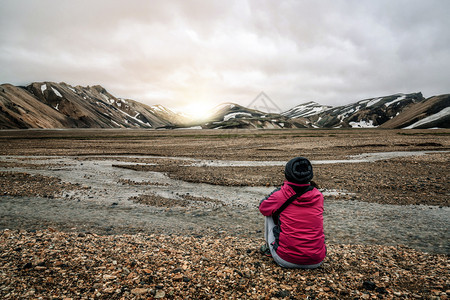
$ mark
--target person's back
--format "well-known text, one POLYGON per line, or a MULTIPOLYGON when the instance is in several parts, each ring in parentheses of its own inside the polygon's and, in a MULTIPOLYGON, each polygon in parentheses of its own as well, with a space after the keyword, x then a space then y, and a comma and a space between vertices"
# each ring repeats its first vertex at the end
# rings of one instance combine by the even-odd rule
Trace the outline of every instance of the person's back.
POLYGON ((314 268, 320 266, 326 254, 325 240, 323 229, 323 196, 317 188, 310 188, 310 181, 312 178, 312 167, 307 159, 299 157, 288 162, 285 172, 287 181, 285 181, 281 188, 275 191, 260 203, 259 210, 266 217, 266 232, 265 236, 268 243, 269 249, 275 261, 280 265, 284 267, 295 268, 314 268), (272 217, 277 210, 290 198, 297 194, 298 191, 301 195, 294 198, 292 202, 281 212, 278 218, 278 225, 276 225, 272 217))

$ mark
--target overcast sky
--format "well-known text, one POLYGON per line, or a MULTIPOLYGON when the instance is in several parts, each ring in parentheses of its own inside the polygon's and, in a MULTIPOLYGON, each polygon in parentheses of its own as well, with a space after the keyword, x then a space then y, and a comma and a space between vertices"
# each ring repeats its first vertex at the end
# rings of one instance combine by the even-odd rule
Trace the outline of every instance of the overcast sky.
POLYGON ((38 81, 65 82, 72 85, 101 85, 117 97, 130 98, 150 105, 162 104, 176 110, 193 102, 204 107, 226 102, 248 105, 262 90, 283 110, 308 101, 336 106, 367 98, 398 93, 422 92, 425 97, 450 92, 450 0, 385 0, 355 1, 211 0, 150 1, 146 0, 76 0, 0 0, 0 83, 23 85, 38 81))

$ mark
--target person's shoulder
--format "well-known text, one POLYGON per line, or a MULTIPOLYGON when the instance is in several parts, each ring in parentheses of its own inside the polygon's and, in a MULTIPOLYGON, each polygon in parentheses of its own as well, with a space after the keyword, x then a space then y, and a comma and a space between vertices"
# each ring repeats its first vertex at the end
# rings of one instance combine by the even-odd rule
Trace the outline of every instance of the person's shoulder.
POLYGON ((323 199, 324 197, 322 193, 318 188, 315 187, 309 191, 308 196, 315 199, 323 199))

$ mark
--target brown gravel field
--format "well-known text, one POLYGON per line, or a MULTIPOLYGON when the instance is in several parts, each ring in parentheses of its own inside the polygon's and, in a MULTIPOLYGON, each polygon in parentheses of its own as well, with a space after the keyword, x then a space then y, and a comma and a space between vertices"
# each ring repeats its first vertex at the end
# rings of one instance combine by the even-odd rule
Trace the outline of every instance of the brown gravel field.
MULTIPOLYGON (((45 221, 40 229, 21 228, 0 230, 0 298, 7 299, 271 299, 447 299, 450 295, 448 254, 430 254, 402 246, 329 244, 326 262, 317 270, 283 270, 258 251, 262 238, 242 238, 231 232, 213 232, 197 236, 187 235, 181 230, 177 233, 99 235, 94 233, 49 228, 45 221)), ((190 160, 180 164, 180 157, 207 160, 254 161, 286 161, 295 156, 304 156, 313 161, 332 160, 346 160, 348 156, 374 152, 437 151, 426 155, 415 155, 355 163, 314 164, 315 180, 322 189, 348 191, 333 198, 382 204, 450 206, 449 187, 450 130, 201 130, 156 131, 152 130, 12 130, 0 131, 0 156, 72 156, 81 162, 93 155, 104 157, 120 156, 123 163, 115 167, 147 172, 161 172, 173 179, 196 183, 206 183, 219 186, 277 186, 283 182, 283 166, 198 166, 190 160), (138 155, 153 156, 142 159, 138 155)), ((13 167, 40 168, 54 170, 65 165, 35 165, 25 159, 19 163, 0 161, 0 202, 5 197, 38 197, 64 199, 69 192, 90 193, 90 187, 62 181, 58 178, 8 170, 13 167)), ((159 208, 171 209, 174 204, 167 198, 148 194, 130 198, 134 202, 159 208)), ((214 199, 182 195, 178 206, 188 206, 194 203, 197 207, 221 204, 214 199)), ((163 183, 143 182, 121 179, 119 183, 125 185, 163 185, 163 183)), ((7 212, 2 212, 0 220, 9 218, 7 212)))
POLYGON ((287 270, 276 266, 271 259, 262 255, 256 250, 262 240, 243 240, 232 237, 190 237, 159 235, 136 235, 102 236, 91 234, 62 233, 50 230, 31 232, 4 231, 0 233, 0 296, 4 299, 106 299, 151 299, 155 298, 196 299, 266 299, 278 298, 293 299, 377 299, 407 298, 412 299, 447 299, 449 291, 449 275, 448 257, 444 255, 430 255, 402 247, 361 246, 355 245, 329 245, 327 258, 323 266, 315 270, 287 270))
MULTIPOLYGON (((87 130, 0 131, 0 155, 106 155, 151 155, 163 157, 187 157, 200 159, 285 161, 297 156, 304 156, 311 160, 343 159, 347 156, 376 152, 409 151, 450 151, 450 131, 442 129, 438 130, 264 130, 199 130, 159 131, 137 130, 87 130)), ((355 199, 386 204, 424 204, 449 206, 450 171, 449 152, 432 154, 425 156, 411 156, 368 163, 319 165, 315 166, 315 180, 320 187, 331 189, 343 189, 356 194, 355 199)), ((173 178, 193 182, 201 182, 220 185, 255 186, 277 186, 283 182, 283 167, 206 167, 179 166, 179 160, 155 160, 158 165, 152 166, 130 165, 131 169, 163 172, 173 178)), ((8 180, 3 175, 0 180, 8 180)))

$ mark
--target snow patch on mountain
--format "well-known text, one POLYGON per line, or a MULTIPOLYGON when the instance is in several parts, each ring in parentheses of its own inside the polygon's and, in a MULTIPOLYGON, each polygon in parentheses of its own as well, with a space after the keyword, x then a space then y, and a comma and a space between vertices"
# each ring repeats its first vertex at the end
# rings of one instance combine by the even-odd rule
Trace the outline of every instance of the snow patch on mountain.
POLYGON ((331 109, 331 106, 324 106, 317 103, 313 101, 298 105, 291 109, 280 114, 289 118, 297 118, 304 117, 304 118, 319 114, 327 110, 331 109))
POLYGON ((53 91, 57 96, 62 98, 63 97, 59 91, 53 87, 51 87, 53 91))
POLYGON ((450 107, 446 107, 439 112, 437 113, 424 118, 406 127, 403 128, 405 129, 413 129, 432 122, 436 121, 449 115, 450 115, 450 107))
POLYGON ((388 107, 395 103, 399 102, 405 99, 407 97, 404 95, 398 95, 400 96, 396 99, 392 101, 388 102, 384 104, 387 108, 388 107))
POLYGON ((253 114, 242 112, 237 112, 235 113, 231 113, 224 116, 223 121, 227 121, 231 119, 233 119, 239 116, 247 116, 251 117, 252 115, 253 114))
POLYGON ((373 128, 375 127, 372 120, 370 120, 366 122, 365 120, 362 120, 358 122, 349 122, 349 125, 353 128, 373 128))
MULTIPOLYGON (((121 113, 130 118, 145 126, 152 127, 153 127, 149 122, 145 123, 136 117, 140 114, 139 113, 135 115, 137 116, 135 117, 134 117, 127 113, 121 110, 119 110, 121 113)), ((123 120, 127 123, 128 123, 128 120, 126 119, 123 120)))
POLYGON ((376 98, 378 99, 373 99, 369 101, 366 105, 366 107, 370 107, 374 105, 383 99, 384 98, 376 98))

